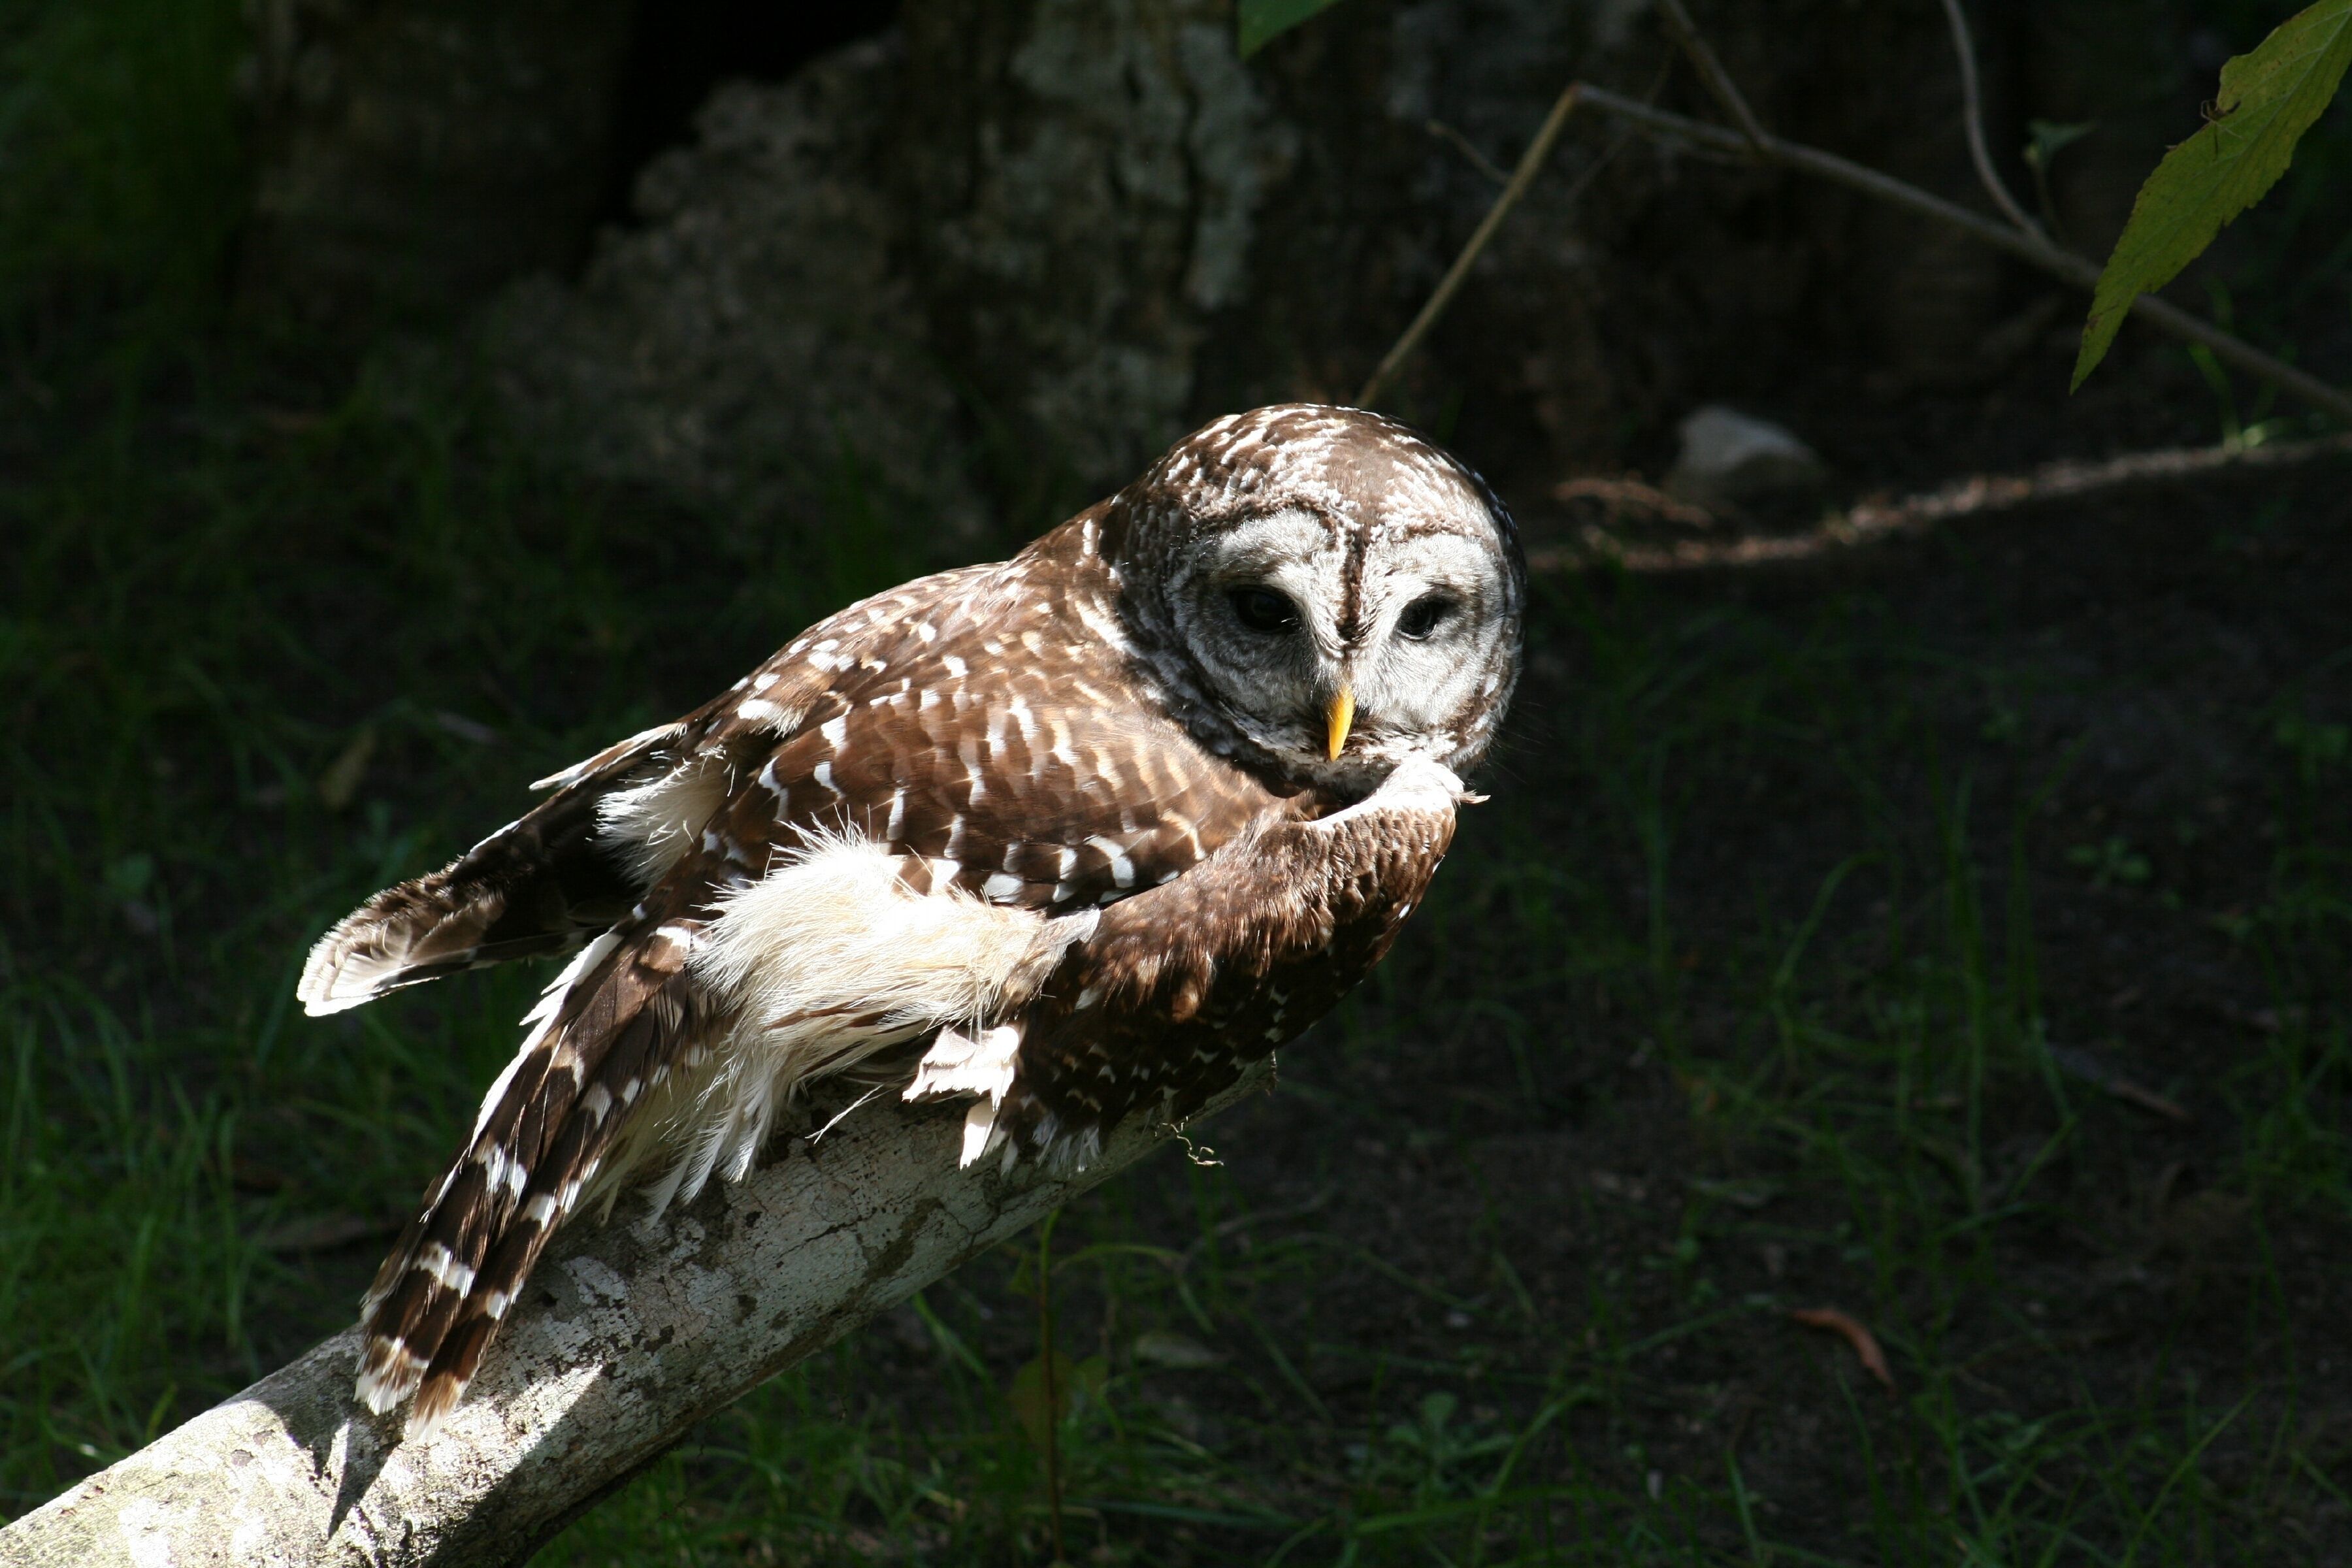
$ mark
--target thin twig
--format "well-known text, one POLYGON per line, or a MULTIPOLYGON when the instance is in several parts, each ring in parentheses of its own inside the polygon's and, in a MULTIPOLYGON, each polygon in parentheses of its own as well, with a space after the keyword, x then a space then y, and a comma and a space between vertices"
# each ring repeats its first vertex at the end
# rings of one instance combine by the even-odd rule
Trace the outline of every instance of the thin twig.
POLYGON ((1425 121, 1425 129, 1432 134, 1448 142, 1484 175, 1498 185, 1506 185, 1510 177, 1489 159, 1457 129, 1434 118, 1425 121))
POLYGON ((1491 206, 1424 306, 1356 394, 1356 405, 1368 408, 1448 306, 1471 268, 1506 217, 1532 184, 1557 142, 1578 100, 1579 87, 1572 82, 1558 98, 1538 132, 1519 160, 1507 186, 1491 206))
MULTIPOLYGON (((1763 160, 1807 173, 1948 223, 2084 289, 2095 290, 2101 269, 2096 264, 2035 234, 2018 231, 1895 178, 1822 151, 1767 136, 1755 148, 1763 160)), ((2170 334, 2204 346, 2217 357, 2254 376, 2289 390, 2346 425, 2352 426, 2352 396, 2152 294, 2135 298, 2130 310, 2170 334)), ((1579 101, 1647 129, 1717 151, 1748 151, 1750 143, 1742 134, 1668 111, 1589 84, 1577 83, 1570 89, 1579 101)))
POLYGON ((1681 0, 1657 0, 1664 23, 1699 75, 1703 85, 1749 142, 1760 153, 1770 139, 1728 73, 1696 26, 1681 0))
POLYGON ((1977 57, 1961 0, 1942 0, 1957 51, 1963 98, 1964 121, 1970 154, 1980 181, 1994 202, 2019 229, 2043 237, 2043 230, 2014 199, 1990 160, 1984 131, 1977 57))
MULTIPOLYGON (((1494 176, 1506 186, 1427 303, 1360 389, 1356 402, 1368 408, 1444 312, 1468 269, 1545 161, 1572 103, 1572 94, 1565 91, 1536 139, 1523 155, 1515 183, 1493 170, 1494 176)), ((1562 198, 1562 206, 1571 208, 1632 139, 1635 127, 1622 126, 1597 157, 1581 170, 1562 198)), ((1485 170, 1493 167, 1458 133, 1433 120, 1428 124, 1433 132, 1452 136, 1485 170)), ((1654 100, 1672 72, 1670 56, 1649 87, 1643 100, 1654 100)), ((1709 154, 1709 161, 1745 164, 1751 155, 1742 154, 1709 154)))
MULTIPOLYGON (((1972 156, 1987 188, 2019 227, 2005 226, 1907 183, 1828 153, 1775 138, 1767 132, 1678 0, 1658 0, 1662 17, 1717 103, 1742 129, 1734 132, 1582 82, 1571 82, 1561 94, 1503 190, 1424 306, 1357 393, 1356 405, 1369 407, 1443 315, 1476 260, 1545 163, 1574 106, 1584 101, 1657 135, 1674 136, 1708 153, 1740 155, 1799 170, 1945 222, 2079 287, 2095 292, 2102 271, 2097 264, 2054 243, 2019 208, 1993 171, 1983 141, 1973 47, 1956 0, 1946 0, 1960 56, 1972 156)), ((2176 337, 2203 346, 2223 362, 2291 393, 2352 426, 2352 396, 2152 294, 2141 294, 2131 301, 2130 311, 2176 337)), ((1579 181, 1579 192, 1617 150, 1613 145, 1579 181)))

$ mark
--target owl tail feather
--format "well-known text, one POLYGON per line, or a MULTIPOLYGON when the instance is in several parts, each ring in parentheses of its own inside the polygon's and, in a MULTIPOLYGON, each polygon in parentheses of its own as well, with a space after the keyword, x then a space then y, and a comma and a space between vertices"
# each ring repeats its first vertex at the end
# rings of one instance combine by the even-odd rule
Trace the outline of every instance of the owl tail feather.
POLYGON ((532 1026, 517 1056, 490 1090, 466 1149, 432 1188, 362 1301, 362 1350, 355 1395, 379 1415, 411 1400, 404 1433, 411 1440, 429 1436, 457 1403, 550 1239, 598 1175, 633 1102, 686 1060, 703 1021, 699 993, 683 969, 692 926, 673 921, 600 936, 576 957, 527 1020, 532 1026))

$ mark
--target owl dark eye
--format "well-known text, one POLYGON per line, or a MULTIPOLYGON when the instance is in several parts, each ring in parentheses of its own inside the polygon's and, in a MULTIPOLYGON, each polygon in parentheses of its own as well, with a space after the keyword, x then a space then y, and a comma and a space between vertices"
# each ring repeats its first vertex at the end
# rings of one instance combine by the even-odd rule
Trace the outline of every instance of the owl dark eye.
POLYGON ((1399 618, 1396 628, 1399 635, 1412 640, 1423 640, 1452 617, 1457 606, 1454 600, 1443 595, 1429 595, 1409 605, 1399 618))
POLYGON ((1281 592, 1260 586, 1234 589, 1228 596, 1235 616, 1244 627, 1256 632, 1270 634, 1286 633, 1297 629, 1299 624, 1298 611, 1290 599, 1281 592))

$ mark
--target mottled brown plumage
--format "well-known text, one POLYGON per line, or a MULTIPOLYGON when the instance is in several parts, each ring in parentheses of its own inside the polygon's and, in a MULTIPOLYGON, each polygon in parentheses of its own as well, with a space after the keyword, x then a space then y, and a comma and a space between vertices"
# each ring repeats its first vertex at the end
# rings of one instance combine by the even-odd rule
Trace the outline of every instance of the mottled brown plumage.
POLYGON ((1423 896, 1452 839, 1457 784, 1450 771, 1416 762, 1365 803, 1318 818, 1320 795, 1303 795, 1261 816, 1247 833, 1191 875, 1108 909, 1087 942, 1070 950, 1024 1014, 1018 1075, 999 1123, 1014 1142, 1050 1146, 1066 1129, 1094 1135, 1149 1106, 1178 1124, 1238 1078, 1244 1066, 1286 1043, 1330 1009, 1387 952, 1405 919, 1423 896))
POLYGON ((1223 419, 1180 444, 1136 482, 1003 563, 936 574, 849 607, 803 633, 719 699, 542 782, 551 798, 443 871, 379 894, 319 943, 300 984, 310 1011, 328 1013, 476 963, 572 950, 457 1158, 431 1189, 367 1295, 361 1397, 380 1412, 413 1396, 410 1430, 427 1430, 456 1403, 552 1231, 572 1213, 643 1181, 656 1208, 749 1169, 781 1108, 807 1082, 903 1046, 920 1054, 907 1097, 970 1099, 966 1162, 995 1151, 1084 1163, 1126 1116, 1183 1117, 1331 1006, 1384 952, 1451 842, 1458 777, 1488 746, 1516 677, 1521 567, 1507 517, 1473 474, 1398 425, 1357 412, 1294 405, 1223 419))

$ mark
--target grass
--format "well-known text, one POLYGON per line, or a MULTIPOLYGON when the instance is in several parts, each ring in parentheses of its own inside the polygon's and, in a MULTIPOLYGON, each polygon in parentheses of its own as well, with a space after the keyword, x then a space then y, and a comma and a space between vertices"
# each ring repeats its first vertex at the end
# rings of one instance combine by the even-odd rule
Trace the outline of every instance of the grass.
MULTIPOLYGON (((2352 652, 2339 626, 2352 515, 2328 477, 2034 515, 1808 576, 1654 583, 1597 572, 1541 584, 1515 737, 1433 897, 1387 967, 1285 1059, 1282 1090, 1062 1215, 1051 1244, 1008 1246, 724 1413, 545 1549, 544 1563, 1045 1563, 1050 1422, 1072 1559, 1133 1563, 2288 1563, 2352 1554, 2352 1417, 2340 1324, 2352 1319, 2352 652), (1884 1346, 1894 1390, 1791 1310, 1845 1311, 1884 1346), (1038 1376, 1041 1264, 1057 1321, 1055 1402, 1038 1376)), ((536 975, 469 975, 326 1023, 293 1012, 289 983, 307 942, 357 899, 510 816, 522 782, 702 698, 824 609, 931 564, 919 527, 867 470, 833 463, 825 514, 763 531, 551 476, 512 445, 465 373, 411 354, 331 383, 286 368, 212 312, 238 169, 220 66, 236 43, 226 5, 117 0, 9 14, 0 146, 47 149, 1 203, 0 266, 0 531, 8 574, 0 626, 0 1497, 16 1515, 343 1325, 387 1236, 510 1048, 536 975), (109 27, 159 53, 100 70, 109 27)))
POLYGON ((0 341, 14 348, 99 309, 110 318, 108 350, 135 358, 156 330, 204 315, 216 302, 247 179, 232 82, 247 38, 236 0, 7 0, 0 5, 0 341))

